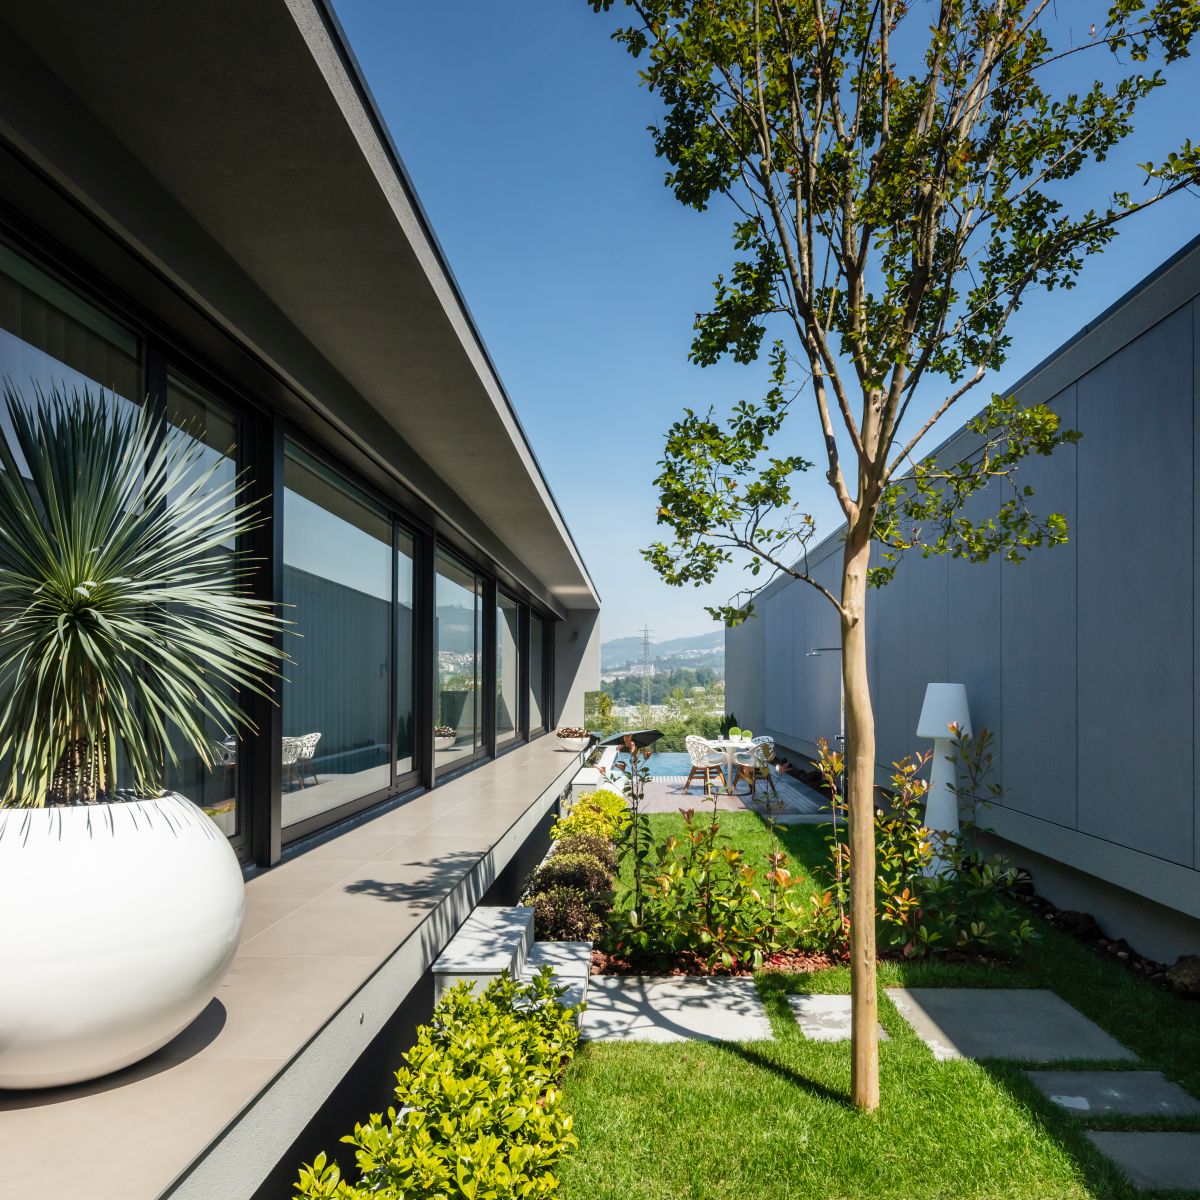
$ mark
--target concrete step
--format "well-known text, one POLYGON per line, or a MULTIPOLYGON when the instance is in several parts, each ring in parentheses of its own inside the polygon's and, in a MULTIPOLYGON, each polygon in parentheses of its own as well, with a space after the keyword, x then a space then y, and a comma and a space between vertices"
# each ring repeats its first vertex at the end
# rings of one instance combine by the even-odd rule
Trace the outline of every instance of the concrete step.
POLYGON ((545 966, 551 966, 556 984, 566 988, 561 1002, 567 1007, 572 1007, 581 1003, 586 999, 590 977, 592 942, 535 942, 528 956, 522 978, 528 981, 545 966))
POLYGON ((480 990, 507 969, 513 978, 521 978, 533 943, 533 909, 529 907, 476 907, 433 965, 435 999, 464 979, 480 990))

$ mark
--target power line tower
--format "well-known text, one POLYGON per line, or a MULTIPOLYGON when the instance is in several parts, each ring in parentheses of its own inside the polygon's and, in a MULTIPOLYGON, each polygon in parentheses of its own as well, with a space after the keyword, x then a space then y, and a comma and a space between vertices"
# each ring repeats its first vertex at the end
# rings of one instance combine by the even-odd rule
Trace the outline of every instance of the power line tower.
POLYGON ((642 704, 648 706, 650 702, 650 683, 652 671, 651 662, 651 639, 652 630, 646 625, 641 632, 642 638, 642 704))

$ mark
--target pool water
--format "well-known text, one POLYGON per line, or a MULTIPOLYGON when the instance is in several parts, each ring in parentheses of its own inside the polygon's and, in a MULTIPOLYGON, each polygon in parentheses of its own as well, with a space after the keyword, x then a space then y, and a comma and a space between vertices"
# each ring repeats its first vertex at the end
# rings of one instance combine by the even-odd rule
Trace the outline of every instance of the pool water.
POLYGON ((649 769, 652 778, 687 776, 691 768, 690 758, 686 752, 662 752, 653 754, 645 764, 649 769))

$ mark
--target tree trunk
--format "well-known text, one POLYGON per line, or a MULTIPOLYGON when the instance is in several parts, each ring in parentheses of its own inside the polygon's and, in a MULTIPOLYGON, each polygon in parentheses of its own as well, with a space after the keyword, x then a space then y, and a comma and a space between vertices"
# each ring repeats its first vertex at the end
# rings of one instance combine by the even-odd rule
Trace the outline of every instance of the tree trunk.
POLYGON ((878 1035, 875 920, 875 831, 874 816, 875 730, 867 670, 866 613, 866 577, 870 552, 870 522, 859 521, 849 530, 844 555, 842 590, 842 663, 846 726, 846 782, 850 860, 850 937, 852 1017, 852 1101, 859 1110, 872 1111, 879 1107, 878 1035))

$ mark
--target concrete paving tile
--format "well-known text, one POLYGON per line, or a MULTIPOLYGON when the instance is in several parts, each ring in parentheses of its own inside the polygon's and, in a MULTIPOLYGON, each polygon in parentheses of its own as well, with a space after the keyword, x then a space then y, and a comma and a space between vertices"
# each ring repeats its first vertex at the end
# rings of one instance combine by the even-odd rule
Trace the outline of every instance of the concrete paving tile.
POLYGON ((1092 1143, 1123 1170, 1133 1186, 1141 1190, 1195 1188, 1200 1180, 1200 1133, 1172 1132, 1093 1132, 1086 1133, 1092 1143))
POLYGON ((1200 1115, 1200 1101, 1159 1072, 1151 1071, 1028 1071, 1028 1076, 1035 1085, 1056 1104, 1078 1115, 1115 1114, 1134 1116, 1158 1115, 1171 1117, 1200 1115))
POLYGON ((6 1094, 3 1118, 5 1145, 21 1151, 7 1155, 2 1191, 4 1197, 49 1197, 61 1192, 63 1179, 86 1180, 87 1200, 122 1200, 160 1196, 189 1159, 184 1147, 205 1145, 283 1066, 278 1060, 207 1061, 194 1059, 162 1069, 155 1057, 101 1081, 41 1092, 6 1094), (119 1153, 126 1133, 136 1139, 136 1153, 119 1153))
POLYGON ((773 1038, 770 1023, 752 978, 679 978, 592 976, 588 992, 587 1007, 581 1021, 581 1036, 587 1040, 671 1042, 689 1040, 752 1041, 773 1038))
MULTIPOLYGON (((813 1041, 830 1042, 848 1041, 851 1036, 851 997, 847 995, 794 994, 787 997, 800 1029, 806 1038, 813 1041)), ((879 1029, 880 1040, 889 1040, 889 1036, 880 1024, 879 1029)))
POLYGON ((965 1058, 996 1058, 1043 1062, 1076 1059, 1136 1061, 1136 1055, 1054 993, 1039 989, 889 988, 886 993, 938 1060, 965 1058))

